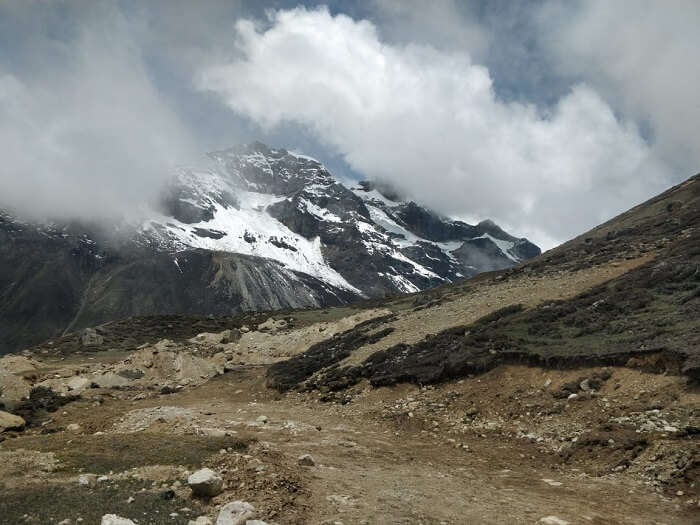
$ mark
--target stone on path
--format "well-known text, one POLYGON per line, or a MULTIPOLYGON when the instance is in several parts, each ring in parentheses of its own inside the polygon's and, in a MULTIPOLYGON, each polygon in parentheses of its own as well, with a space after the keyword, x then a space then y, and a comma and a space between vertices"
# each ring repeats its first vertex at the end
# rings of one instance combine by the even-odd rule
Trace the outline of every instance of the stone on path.
POLYGON ((112 372, 108 372, 102 375, 95 375, 92 382, 93 382, 100 388, 117 388, 129 384, 130 380, 112 372))
POLYGON ((198 496, 213 497, 221 493, 223 489, 223 480, 219 474, 208 468, 204 468, 195 472, 188 477, 188 484, 192 490, 194 495, 198 496))
POLYGON ((213 523, 210 518, 209 518, 205 516, 201 516, 197 518, 195 519, 197 520, 192 520, 188 521, 188 525, 213 525, 213 523))
POLYGON ((82 391, 88 388, 92 385, 92 381, 86 377, 80 376, 74 376, 70 378, 65 382, 67 387, 71 390, 76 391, 82 391))
POLYGON ((215 525, 244 525, 247 521, 255 518, 255 510, 253 506, 246 502, 240 501, 234 501, 223 506, 220 511, 215 525))
POLYGON ((136 525, 131 519, 123 518, 113 514, 108 514, 103 516, 101 521, 101 525, 136 525))
POLYGON ((302 466, 314 466, 315 462, 312 456, 308 454, 304 454, 298 458, 298 464, 302 466))
POLYGON ((25 425, 25 420, 19 416, 4 411, 0 411, 0 433, 9 430, 22 430, 25 425))
POLYGON ((570 522, 557 517, 558 516, 547 516, 540 519, 538 523, 542 525, 570 525, 570 522))

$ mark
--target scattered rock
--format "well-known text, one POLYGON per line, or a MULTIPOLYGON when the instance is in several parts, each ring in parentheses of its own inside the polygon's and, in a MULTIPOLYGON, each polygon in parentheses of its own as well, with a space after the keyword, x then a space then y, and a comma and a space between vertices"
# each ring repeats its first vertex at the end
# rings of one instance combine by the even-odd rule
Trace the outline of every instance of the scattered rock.
POLYGON ((266 424, 268 421, 268 417, 263 415, 261 415, 255 420, 259 423, 266 424))
POLYGON ((88 388, 92 385, 92 381, 86 377, 78 376, 73 376, 64 383, 70 390, 77 391, 82 391, 88 388))
POLYGON ((195 472, 188 477, 188 484, 195 496, 212 497, 216 496, 222 492, 223 488, 223 480, 219 474, 208 468, 204 468, 195 472))
POLYGON ((287 321, 283 319, 276 320, 271 317, 264 322, 258 325, 258 331, 269 331, 270 333, 274 333, 281 329, 287 327, 287 321))
POLYGON ((9 355, 4 357, 0 358, 0 371, 12 374, 20 374, 36 370, 39 366, 38 362, 23 356, 9 355))
POLYGON ((194 520, 190 520, 188 521, 188 525, 214 525, 211 519, 205 516, 200 516, 194 520))
POLYGON ((70 423, 66 428, 67 431, 72 432, 78 432, 81 430, 81 426, 79 424, 75 423, 70 423))
POLYGON ((556 487, 562 486, 563 484, 564 483, 560 482, 550 479, 544 478, 541 480, 551 486, 556 487))
POLYGON ((31 385, 23 378, 12 373, 0 370, 0 393, 4 401, 9 402, 17 402, 29 396, 31 389, 31 385))
POLYGON ((315 462, 312 456, 308 454, 304 454, 298 458, 298 464, 302 466, 315 466, 315 462))
POLYGON ((120 375, 116 374, 112 372, 107 372, 109 373, 94 376, 93 381, 99 388, 118 388, 129 384, 130 380, 120 375))
POLYGON ((231 330, 224 330, 224 331, 217 333, 204 332, 197 335, 189 340, 190 342, 200 344, 206 344, 213 345, 230 341, 232 335, 231 330))
POLYGON ((598 391, 603 385, 612 375, 609 370, 603 370, 603 371, 595 373, 587 377, 581 377, 574 381, 563 384, 558 390, 552 393, 553 397, 560 399, 570 398, 571 394, 576 394, 580 392, 585 392, 598 391))
POLYGON ((165 490, 160 493, 160 498, 166 500, 170 500, 174 499, 176 495, 174 491, 170 489, 166 490, 165 490))
POLYGON ((113 514, 108 514, 103 516, 101 521, 101 525, 137 525, 131 519, 123 518, 113 514))
POLYGON ((253 506, 246 502, 240 501, 234 501, 222 507, 217 518, 216 525, 241 525, 245 524, 247 520, 252 520, 255 516, 255 510, 253 506))
POLYGON ((134 380, 144 378, 145 374, 142 370, 138 369, 132 369, 126 368, 118 371, 118 375, 127 379, 134 380))
POLYGON ((94 487, 97 483, 97 476, 94 474, 81 474, 78 479, 78 483, 83 486, 94 487))
POLYGON ((0 411, 0 433, 10 430, 22 430, 25 425, 25 420, 21 417, 4 411, 0 411))
POLYGON ((537 522, 543 525, 570 525, 570 522, 559 518, 555 516, 547 516, 542 518, 537 522))
POLYGON ((101 346, 104 342, 104 337, 97 332, 94 328, 85 328, 80 337, 81 344, 84 346, 101 346))
POLYGON ((61 407, 73 401, 77 400, 81 396, 75 395, 60 395, 50 388, 40 386, 36 386, 30 392, 29 399, 21 402, 15 407, 14 412, 24 418, 28 425, 32 425, 37 417, 43 412, 55 412, 61 407))

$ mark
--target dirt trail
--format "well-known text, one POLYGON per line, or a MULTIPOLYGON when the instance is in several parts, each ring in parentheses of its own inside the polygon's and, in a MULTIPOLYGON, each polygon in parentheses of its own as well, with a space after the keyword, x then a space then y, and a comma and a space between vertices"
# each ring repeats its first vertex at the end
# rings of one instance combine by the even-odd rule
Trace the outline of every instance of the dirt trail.
MULTIPOLYGON (((589 459, 608 473, 598 477, 578 463, 564 464, 554 449, 620 410, 640 410, 646 406, 693 407, 699 403, 698 392, 684 390, 684 379, 617 368, 598 396, 575 403, 565 401, 565 410, 558 415, 551 392, 583 372, 508 366, 476 378, 425 388, 409 385, 375 389, 358 384, 349 404, 320 402, 319 394, 295 393, 280 395, 265 387, 264 368, 244 366, 207 382, 171 395, 142 398, 124 390, 105 396, 98 391, 87 391, 88 401, 72 403, 53 415, 45 431, 32 431, 0 444, 0 451, 23 449, 55 453, 58 460, 83 467, 83 472, 113 471, 114 483, 134 477, 130 464, 142 471, 149 465, 171 465, 176 479, 185 480, 186 455, 196 466, 207 465, 233 476, 225 493, 209 504, 191 501, 187 487, 177 488, 172 510, 202 503, 196 512, 213 516, 223 502, 244 498, 265 513, 261 518, 282 524, 535 524, 543 517, 553 515, 573 525, 695 524, 700 513, 693 490, 681 498, 655 491, 641 478, 610 472, 606 457, 593 450, 589 459), (215 439, 254 439, 250 451, 219 454, 215 439), (298 456, 312 454, 316 466, 297 466, 298 456), (650 397, 633 401, 642 384, 650 397), (81 426, 77 432, 65 430, 73 422, 81 426), (102 399, 99 411, 89 399, 102 399), (463 414, 478 414, 468 422, 463 414), (146 444, 145 453, 138 452, 140 443, 146 444), (199 457, 196 447, 209 452, 199 457), (531 439, 517 436, 531 431, 531 439), (123 451, 115 457, 113 446, 123 451)), ((0 465, 0 479, 13 479, 9 487, 37 487, 33 470, 14 464, 28 453, 4 454, 9 460, 0 465)), ((55 466, 41 473, 42 487, 75 486, 75 474, 55 466)), ((83 505, 95 507, 94 493, 86 491, 83 505)), ((122 500, 134 494, 143 499, 145 494, 127 488, 122 500)), ((187 524, 183 514, 167 523, 187 524)), ((146 523, 166 523, 160 518, 146 523)))
POLYGON ((455 326, 471 323, 496 310, 512 304, 521 303, 527 307, 533 307, 545 301, 570 298, 584 291, 621 275, 651 260, 655 254, 647 254, 642 257, 614 262, 573 272, 555 272, 533 276, 524 275, 518 278, 502 281, 495 280, 476 287, 469 293, 460 294, 455 298, 424 309, 402 313, 397 320, 382 327, 394 327, 394 332, 372 345, 367 345, 351 354, 341 365, 357 365, 375 352, 388 348, 399 343, 413 344, 427 336, 455 326))
POLYGON ((301 394, 276 398, 264 386, 263 378, 245 373, 236 379, 224 377, 171 401, 198 413, 207 410, 212 413, 204 424, 209 427, 242 429, 288 456, 313 455, 317 465, 310 469, 308 512, 305 523, 401 523, 448 524, 480 523, 491 524, 536 523, 542 516, 555 515, 573 524, 650 524, 691 523, 666 499, 643 486, 618 479, 591 478, 575 468, 559 469, 549 456, 529 442, 504 439, 490 432, 465 436, 469 449, 456 449, 442 432, 434 433, 391 425, 375 417, 379 400, 397 399, 407 388, 373 390, 364 402, 359 399, 357 405, 341 406, 321 403, 301 394), (261 415, 268 419, 264 425, 256 421, 261 415))

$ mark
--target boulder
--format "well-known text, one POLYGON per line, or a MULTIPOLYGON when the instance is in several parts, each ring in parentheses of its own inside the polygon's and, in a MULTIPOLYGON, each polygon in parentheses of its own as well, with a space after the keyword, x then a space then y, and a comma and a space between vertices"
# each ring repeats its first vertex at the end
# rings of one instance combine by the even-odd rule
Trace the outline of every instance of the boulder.
POLYGON ((22 430, 25 425, 25 421, 23 418, 7 412, 0 411, 0 433, 5 431, 12 430, 22 430))
POLYGON ((7 402, 17 402, 29 396, 31 389, 30 383, 21 377, 11 373, 0 370, 0 397, 7 402))
POLYGON ((136 525, 135 522, 129 519, 120 517, 116 515, 112 514, 107 514, 102 517, 101 525, 136 525))
POLYGON ((304 454, 298 458, 298 464, 302 466, 314 466, 315 462, 312 456, 308 454, 304 454))
POLYGON ((80 376, 73 376, 66 381, 65 384, 70 390, 77 391, 82 391, 90 387, 92 383, 90 379, 80 376))
POLYGON ((78 482, 81 486, 92 487, 96 486, 97 482, 97 475, 93 474, 81 474, 78 479, 78 482))
POLYGON ((117 388, 125 385, 131 382, 130 380, 112 372, 107 373, 102 375, 95 375, 92 381, 94 383, 100 388, 117 388))
POLYGON ((247 521, 255 518, 255 510, 253 506, 246 502, 240 501, 234 501, 222 507, 217 518, 216 525, 244 525, 247 521))
POLYGON ((39 363, 22 355, 7 355, 4 357, 0 358, 0 372, 6 372, 10 374, 22 374, 26 372, 32 372, 38 368, 39 368, 39 363))
POLYGON ((104 342, 104 337, 97 332, 94 328, 85 328, 81 334, 80 339, 82 346, 101 346, 104 342))
POLYGON ((15 374, 20 374, 33 371, 37 369, 39 365, 39 363, 24 356, 14 355, 7 355, 7 356, 0 358, 0 372, 5 372, 15 374))
POLYGON ((277 320, 271 317, 264 322, 258 325, 258 331, 267 331, 270 333, 275 333, 279 330, 287 327, 287 321, 283 319, 277 320))
POLYGON ((188 484, 195 496, 214 497, 221 493, 223 489, 223 480, 219 474, 208 468, 204 468, 195 472, 188 477, 188 484))
POLYGON ((194 520, 190 520, 188 521, 188 525, 214 525, 211 519, 205 516, 201 516, 194 520))
POLYGON ((545 525, 569 525, 571 523, 556 516, 547 516, 542 518, 538 522, 538 524, 545 525))

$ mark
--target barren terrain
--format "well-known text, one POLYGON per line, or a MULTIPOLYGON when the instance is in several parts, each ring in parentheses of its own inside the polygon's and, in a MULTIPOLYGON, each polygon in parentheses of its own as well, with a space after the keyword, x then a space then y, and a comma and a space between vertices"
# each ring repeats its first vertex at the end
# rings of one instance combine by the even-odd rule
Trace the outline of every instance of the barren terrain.
POLYGON ((270 524, 467 524, 697 524, 700 518, 700 228, 698 177, 528 264, 417 294, 366 302, 350 307, 251 314, 219 318, 166 316, 129 319, 66 335, 0 361, 0 523, 98 524, 104 514, 113 513, 140 524, 187 524, 199 517, 215 520, 226 503, 243 500, 254 507, 256 518, 270 524), (187 476, 206 466, 223 478, 223 491, 212 498, 194 496, 187 476))

